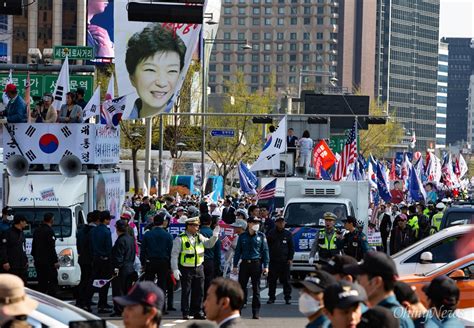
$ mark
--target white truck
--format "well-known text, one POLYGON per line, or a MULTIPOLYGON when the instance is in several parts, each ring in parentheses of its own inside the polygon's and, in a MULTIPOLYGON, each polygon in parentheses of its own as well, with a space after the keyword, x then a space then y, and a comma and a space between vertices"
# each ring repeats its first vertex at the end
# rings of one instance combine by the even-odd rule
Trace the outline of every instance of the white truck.
POLYGON ((291 270, 294 273, 302 273, 314 270, 314 266, 308 264, 310 250, 318 232, 324 225, 323 213, 327 212, 340 213, 335 225, 342 228, 342 224, 341 220, 350 215, 355 217, 364 223, 364 230, 367 230, 368 220, 369 196, 369 185, 368 181, 344 181, 336 182, 321 180, 309 180, 297 181, 287 180, 285 186, 285 201, 284 216, 287 223, 286 226, 292 233, 295 246, 295 254, 291 270))
MULTIPOLYGON (((123 203, 125 194, 123 173, 105 169, 83 171, 73 177, 67 177, 58 172, 46 171, 31 171, 20 177, 15 177, 5 174, 5 196, 6 204, 13 208, 14 214, 21 214, 27 217, 29 225, 25 231, 26 243, 26 249, 29 261, 28 280, 33 283, 37 279, 31 252, 32 236, 35 228, 41 224, 45 213, 50 212, 54 214, 54 221, 53 228, 56 238, 56 250, 58 255, 60 266, 58 277, 59 286, 66 287, 78 286, 80 279, 80 270, 76 242, 76 234, 80 226, 86 223, 86 214, 93 210, 109 210, 116 219, 119 215, 120 208, 123 203)), ((111 229, 114 233, 114 225, 110 224, 111 229)))

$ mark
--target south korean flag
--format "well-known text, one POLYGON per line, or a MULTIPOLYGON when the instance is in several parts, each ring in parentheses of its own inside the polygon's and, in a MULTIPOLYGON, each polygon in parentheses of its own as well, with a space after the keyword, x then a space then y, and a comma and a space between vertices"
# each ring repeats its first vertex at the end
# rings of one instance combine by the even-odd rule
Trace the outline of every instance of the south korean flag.
POLYGON ((70 91, 69 84, 69 69, 68 58, 67 55, 63 64, 56 83, 53 95, 53 101, 52 105, 55 110, 59 111, 62 105, 66 103, 66 94, 70 91))
POLYGON ((90 118, 92 117, 100 114, 100 86, 98 86, 95 91, 93 95, 85 107, 83 111, 83 121, 85 121, 90 118))

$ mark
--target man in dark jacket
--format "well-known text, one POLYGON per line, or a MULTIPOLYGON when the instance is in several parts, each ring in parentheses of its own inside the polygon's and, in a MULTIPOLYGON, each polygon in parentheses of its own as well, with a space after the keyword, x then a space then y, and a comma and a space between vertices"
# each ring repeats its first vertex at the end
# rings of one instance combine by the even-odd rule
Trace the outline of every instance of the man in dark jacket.
MULTIPOLYGON (((100 214, 100 224, 92 229, 90 233, 91 247, 93 259, 92 264, 92 275, 93 279, 107 280, 111 278, 113 273, 113 269, 111 263, 112 242, 111 233, 107 225, 109 225, 111 219, 109 211, 102 211, 100 214)), ((106 313, 110 313, 112 308, 111 306, 107 304, 107 296, 110 283, 108 283, 99 289, 98 314, 106 313)))
POLYGON ((81 277, 78 289, 78 299, 76 305, 90 312, 91 312, 91 298, 90 291, 92 284, 92 253, 90 235, 91 230, 99 224, 100 211, 96 210, 87 214, 87 225, 84 225, 79 231, 77 235, 77 248, 79 257, 78 261, 81 271, 81 277))
MULTIPOLYGON (((204 265, 204 299, 206 299, 208 289, 212 280, 216 277, 218 272, 220 271, 221 257, 221 243, 218 239, 214 247, 205 249, 203 267, 204 265)), ((208 238, 212 237, 213 232, 211 228, 212 218, 210 214, 206 213, 200 216, 200 221, 201 225, 199 230, 202 235, 208 238)))
MULTIPOLYGON (((112 249, 111 258, 112 265, 114 268, 114 274, 118 276, 112 280, 112 293, 113 297, 126 295, 131 287, 134 279, 134 275, 135 271, 133 266, 135 257, 135 247, 134 238, 127 233, 128 224, 126 220, 118 220, 115 225, 118 237, 112 249)), ((114 309, 115 313, 111 316, 120 316, 124 308, 114 301, 114 309)))
POLYGON ((286 304, 290 304, 291 294, 291 288, 289 281, 290 269, 294 254, 294 245, 291 233, 285 229, 285 221, 283 216, 276 217, 275 228, 270 231, 267 235, 267 239, 270 257, 268 282, 269 284, 269 299, 266 304, 272 304, 275 302, 275 298, 277 279, 279 279, 283 286, 283 291, 286 304))
POLYGON ((18 214, 14 216, 13 222, 13 226, 4 232, 1 238, 0 253, 0 263, 4 271, 4 272, 16 275, 22 279, 26 284, 27 276, 28 261, 26 253, 26 245, 23 230, 28 224, 26 217, 22 215, 18 214))
POLYGON ((391 217, 388 213, 384 212, 381 216, 380 227, 380 232, 382 241, 382 245, 385 253, 387 253, 388 249, 387 241, 390 234, 390 232, 392 228, 392 224, 391 217))
POLYGON ((33 257, 38 280, 38 290, 51 296, 55 296, 58 286, 58 269, 60 267, 55 247, 55 241, 56 239, 52 227, 54 219, 54 215, 51 213, 44 213, 43 222, 38 228, 36 228, 33 234, 32 247, 31 254, 33 257))
POLYGON ((230 198, 226 198, 223 203, 224 207, 222 211, 222 220, 227 224, 231 224, 235 222, 235 209, 232 205, 232 199, 230 198))
POLYGON ((165 220, 167 217, 167 213, 163 211, 155 215, 153 220, 154 224, 153 228, 145 233, 141 245, 140 260, 145 273, 144 276, 144 280, 154 281, 157 277, 157 284, 163 291, 167 291, 167 281, 170 274, 170 268, 171 252, 173 245, 173 236, 164 229, 165 220))
POLYGON ((397 216, 397 225, 392 232, 392 235, 390 239, 390 254, 394 254, 413 244, 415 239, 413 231, 410 226, 407 225, 407 217, 404 213, 397 216))

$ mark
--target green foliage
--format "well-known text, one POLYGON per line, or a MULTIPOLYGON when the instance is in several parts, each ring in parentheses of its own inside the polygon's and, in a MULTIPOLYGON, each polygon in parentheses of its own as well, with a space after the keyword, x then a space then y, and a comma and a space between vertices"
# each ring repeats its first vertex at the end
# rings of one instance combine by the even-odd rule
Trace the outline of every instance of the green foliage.
MULTIPOLYGON (((262 125, 252 123, 252 116, 212 116, 206 118, 206 124, 207 130, 220 128, 235 129, 235 138, 217 138, 207 137, 206 153, 217 168, 219 174, 225 179, 230 172, 235 168, 240 160, 247 162, 254 161, 258 156, 262 148, 262 125)), ((237 72, 233 81, 227 81, 226 85, 228 89, 227 96, 221 111, 209 108, 209 112, 220 112, 232 114, 253 113, 257 113, 262 114, 271 113, 276 104, 275 77, 273 74, 268 89, 264 92, 250 92, 248 87, 245 82, 244 76, 242 72, 237 72)))
MULTIPOLYGON (((397 123, 393 113, 391 112, 390 117, 385 125, 369 125, 369 129, 360 131, 359 136, 360 139, 359 150, 365 157, 371 153, 378 158, 383 158, 389 151, 392 146, 400 143, 403 136, 403 129, 401 124, 397 123)), ((382 107, 378 106, 375 100, 372 100, 370 104, 369 114, 373 116, 383 116, 386 112, 386 102, 382 107)))

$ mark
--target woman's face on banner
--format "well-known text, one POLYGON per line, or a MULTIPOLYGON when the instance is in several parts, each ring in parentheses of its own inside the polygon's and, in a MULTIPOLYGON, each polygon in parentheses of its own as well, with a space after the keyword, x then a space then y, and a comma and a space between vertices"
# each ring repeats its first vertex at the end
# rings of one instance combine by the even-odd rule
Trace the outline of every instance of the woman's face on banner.
POLYGON ((136 68, 134 73, 130 78, 132 85, 136 88, 138 95, 142 100, 143 106, 140 112, 140 117, 147 117, 163 110, 170 99, 173 95, 180 73, 180 58, 178 53, 170 51, 166 52, 157 52, 154 56, 147 58, 139 63, 136 68))

